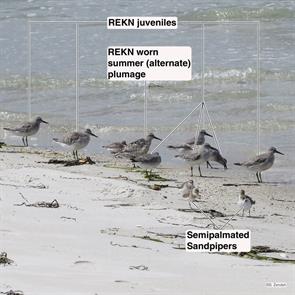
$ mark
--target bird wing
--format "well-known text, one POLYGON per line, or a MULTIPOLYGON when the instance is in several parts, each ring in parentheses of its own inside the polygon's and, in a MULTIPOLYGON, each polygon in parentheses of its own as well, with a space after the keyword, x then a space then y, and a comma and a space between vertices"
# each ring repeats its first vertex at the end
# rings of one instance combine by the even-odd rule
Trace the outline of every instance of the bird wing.
POLYGON ((60 140, 61 139, 54 138, 53 140, 59 143, 64 144, 70 146, 74 144, 79 138, 80 136, 79 132, 74 132, 65 136, 60 140))
POLYGON ((186 153, 182 155, 183 159, 191 161, 196 161, 200 159, 201 155, 198 153, 186 153))
POLYGON ((26 122, 28 123, 24 123, 22 126, 12 129, 9 130, 14 131, 25 133, 28 132, 32 127, 33 129, 33 123, 29 122, 26 122))
POLYGON ((108 145, 102 147, 105 148, 111 148, 109 149, 116 148, 122 148, 123 146, 123 144, 119 142, 114 142, 116 143, 112 143, 108 145))
POLYGON ((128 144, 124 149, 124 151, 129 152, 138 151, 138 149, 139 149, 145 145, 145 140, 146 139, 142 138, 140 139, 139 139, 135 141, 128 144))
POLYGON ((264 154, 259 155, 255 157, 250 160, 243 163, 242 164, 242 165, 247 166, 253 166, 261 164, 267 161, 269 157, 269 154, 268 153, 264 153, 264 154))
POLYGON ((132 160, 135 162, 141 162, 143 163, 148 162, 153 159, 154 155, 150 154, 146 154, 144 155, 138 156, 133 158, 132 160))

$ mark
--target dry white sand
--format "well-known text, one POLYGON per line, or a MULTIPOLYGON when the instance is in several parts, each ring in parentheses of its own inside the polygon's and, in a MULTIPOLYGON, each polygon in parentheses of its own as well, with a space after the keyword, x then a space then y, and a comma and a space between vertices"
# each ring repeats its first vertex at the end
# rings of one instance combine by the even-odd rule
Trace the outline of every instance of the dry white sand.
MULTIPOLYGON (((203 228, 210 223, 202 214, 180 211, 189 208, 187 202, 181 196, 181 191, 175 187, 189 179, 187 170, 161 170, 161 175, 175 180, 167 183, 170 187, 157 191, 141 185, 146 183, 141 174, 120 169, 103 167, 104 163, 97 161, 96 165, 85 165, 77 167, 66 167, 41 163, 58 155, 32 150, 1 148, 0 156, 0 252, 5 251, 15 263, 0 267, 0 291, 21 290, 27 295, 104 294, 276 294, 294 294, 294 264, 276 263, 227 255, 188 253, 184 250, 174 248, 183 247, 185 230, 193 228, 203 228), (20 194, 30 202, 58 200, 60 207, 56 209, 15 206, 25 201, 20 194), (269 282, 285 282, 286 288, 272 288, 265 286, 269 282)), ((252 233, 252 246, 263 245, 283 250, 288 254, 277 255, 282 258, 294 258, 290 252, 294 251, 294 187, 285 184, 273 183, 254 185, 255 177, 238 168, 230 167, 229 171, 204 169, 204 174, 217 177, 194 178, 202 196, 202 202, 198 203, 203 209, 214 209, 230 216, 238 210, 237 201, 238 191, 242 188, 257 201, 251 218, 236 216, 230 223, 236 229, 250 229, 252 233), (245 185, 237 186, 223 186, 231 183, 245 185)), ((216 223, 222 225, 228 217, 214 218, 216 223)))

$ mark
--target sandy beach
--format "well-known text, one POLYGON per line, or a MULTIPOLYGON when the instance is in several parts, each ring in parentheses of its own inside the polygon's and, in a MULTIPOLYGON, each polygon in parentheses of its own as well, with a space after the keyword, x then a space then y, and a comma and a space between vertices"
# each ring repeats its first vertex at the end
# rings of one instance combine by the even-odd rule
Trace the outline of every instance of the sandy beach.
MULTIPOLYGON (((160 175, 171 181, 145 181, 141 173, 128 170, 132 165, 125 162, 108 159, 93 158, 97 164, 68 167, 47 164, 49 159, 63 159, 68 155, 29 148, 2 147, 0 151, 0 209, 0 252, 6 252, 9 259, 13 260, 12 264, 0 266, 0 293, 18 289, 29 295, 70 294, 231 294, 294 294, 294 264, 261 260, 235 256, 203 253, 188 253, 183 249, 185 232, 189 229, 206 229, 211 223, 201 213, 191 212, 187 201, 182 198, 179 186, 189 178, 189 171, 184 169, 159 169, 160 175), (60 208, 48 208, 25 206, 37 202, 51 202, 56 198, 60 208), (147 187, 156 184, 169 185, 157 191, 147 187), (268 283, 284 283, 284 286, 270 287, 268 283)), ((252 246, 265 246, 283 251, 267 255, 284 260, 294 259, 294 186, 278 183, 256 184, 253 175, 230 165, 228 170, 218 169, 204 169, 205 178, 194 177, 195 183, 200 190, 201 200, 198 204, 203 210, 216 210, 224 215, 213 219, 219 225, 224 224, 237 210, 237 198, 241 187, 256 200, 251 217, 234 216, 227 229, 250 229, 252 233, 252 246)))

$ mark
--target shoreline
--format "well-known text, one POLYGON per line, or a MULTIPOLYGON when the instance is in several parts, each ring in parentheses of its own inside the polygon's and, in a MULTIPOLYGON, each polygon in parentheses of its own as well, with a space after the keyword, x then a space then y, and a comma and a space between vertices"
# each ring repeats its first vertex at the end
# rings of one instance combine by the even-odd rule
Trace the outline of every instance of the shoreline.
MULTIPOLYGON (((0 151, 0 192, 1 224, 0 228, 1 252, 5 251, 14 264, 0 267, 0 291, 21 290, 26 294, 178 294, 193 294, 198 290, 205 294, 275 294, 292 294, 294 290, 294 264, 279 263, 233 256, 203 253, 187 253, 181 249, 184 243, 183 237, 187 229, 206 228, 210 222, 201 214, 189 211, 188 203, 182 197, 178 185, 190 179, 188 169, 160 169, 160 175, 172 181, 150 182, 143 179, 142 174, 118 168, 130 166, 124 162, 98 157, 92 158, 97 164, 68 167, 45 164, 50 158, 68 158, 66 154, 33 149, 2 147, 0 151), (25 201, 20 194, 31 203, 58 200, 59 208, 39 208, 14 205, 25 201), (269 288, 265 285, 270 282, 286 282, 286 287, 269 288), (147 186, 154 183, 169 185, 156 192, 147 186), (104 167, 105 163, 117 168, 104 167)), ((256 184, 254 176, 251 180, 243 170, 231 169, 225 172, 221 169, 204 169, 205 177, 193 177, 201 195, 201 201, 197 203, 204 210, 214 210, 223 213, 226 217, 214 217, 215 222, 222 225, 238 210, 237 201, 239 191, 242 187, 256 201, 251 218, 236 216, 230 222, 234 229, 250 229, 252 233, 252 246, 266 246, 284 251, 273 256, 283 259, 294 259, 294 189, 292 185, 277 183, 256 184)))

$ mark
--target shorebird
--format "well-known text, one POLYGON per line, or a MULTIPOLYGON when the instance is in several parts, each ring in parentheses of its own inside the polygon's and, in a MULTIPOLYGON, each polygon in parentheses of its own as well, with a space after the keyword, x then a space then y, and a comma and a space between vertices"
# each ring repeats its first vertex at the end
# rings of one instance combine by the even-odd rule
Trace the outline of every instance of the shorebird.
POLYGON ((186 141, 186 144, 193 145, 203 145, 205 142, 205 136, 213 137, 212 135, 208 133, 203 129, 199 132, 197 139, 194 137, 189 140, 186 141))
POLYGON ((128 144, 127 145, 122 151, 122 155, 124 155, 130 158, 131 157, 147 154, 151 145, 153 139, 161 140, 160 138, 156 137, 153 133, 149 133, 147 137, 146 138, 142 138, 128 144))
MULTIPOLYGON (((178 145, 171 145, 167 146, 167 148, 172 149, 176 149, 182 153, 187 149, 187 146, 194 148, 204 144, 205 142, 205 136, 213 137, 212 135, 208 133, 207 133, 204 129, 199 132, 197 139, 194 137, 186 141, 186 143, 178 145)), ((207 161, 207 168, 209 167, 213 169, 212 165, 208 162, 211 161, 215 161, 221 164, 226 168, 226 159, 223 158, 218 150, 212 147, 211 148, 215 150, 211 152, 209 161, 207 161)))
POLYGON ((211 146, 210 145, 209 152, 209 157, 207 163, 207 169, 209 165, 211 169, 212 168, 213 168, 209 162, 209 161, 213 161, 218 163, 222 165, 223 165, 224 169, 227 169, 227 160, 223 157, 222 156, 219 150, 211 146))
POLYGON ((101 146, 106 149, 111 152, 111 154, 116 154, 122 152, 123 150, 127 145, 126 141, 121 141, 123 142, 115 142, 105 146, 101 146))
POLYGON ((186 182, 182 184, 183 185, 179 188, 183 188, 182 195, 182 197, 187 199, 191 202, 193 202, 197 200, 195 199, 200 199, 201 197, 199 193, 199 189, 194 186, 194 184, 193 180, 190 180, 186 182))
POLYGON ((66 146, 72 148, 73 152, 74 159, 79 160, 78 154, 78 150, 79 150, 87 146, 90 140, 90 136, 98 137, 96 136, 98 135, 93 134, 91 130, 87 129, 83 132, 74 132, 66 135, 61 139, 53 138, 53 140, 63 146, 66 146))
POLYGON ((131 158, 131 160, 133 163, 137 163, 143 168, 149 169, 151 170, 159 166, 161 162, 161 157, 158 152, 153 152, 155 153, 149 153, 142 155, 136 156, 131 158))
POLYGON ((205 136, 213 137, 213 136, 209 134, 204 130, 204 129, 199 132, 197 139, 197 141, 195 137, 194 137, 188 140, 183 144, 177 145, 171 145, 167 146, 167 148, 181 150, 186 145, 192 146, 193 145, 203 145, 205 142, 205 136))
POLYGON ((32 121, 23 123, 23 125, 19 127, 13 128, 3 128, 3 129, 13 133, 14 134, 22 137, 22 141, 24 145, 24 146, 28 146, 28 137, 33 135, 37 133, 39 130, 41 122, 42 123, 48 124, 49 123, 45 121, 39 116, 32 121))
POLYGON ((207 162, 209 158, 210 154, 210 150, 211 146, 209 144, 205 143, 204 145, 198 146, 200 147, 196 150, 191 147, 187 146, 185 151, 181 154, 175 156, 175 157, 179 157, 185 160, 190 166, 191 172, 191 176, 193 176, 193 167, 194 165, 198 165, 199 173, 202 178, 202 175, 200 165, 207 162))
POLYGON ((250 215, 250 210, 253 204, 254 206, 255 202, 251 197, 250 197, 246 195, 244 190, 241 190, 240 193, 239 197, 238 204, 243 211, 242 216, 244 216, 244 212, 245 210, 249 212, 249 217, 250 215))
POLYGON ((275 147, 270 147, 272 148, 269 148, 268 152, 261 154, 252 159, 249 160, 241 163, 233 163, 236 165, 245 167, 252 171, 256 172, 256 176, 258 181, 258 183, 262 183, 262 181, 261 172, 269 169, 273 166, 275 158, 274 154, 277 153, 283 155, 285 155, 284 154, 278 151, 275 147))

